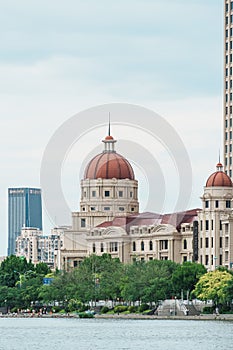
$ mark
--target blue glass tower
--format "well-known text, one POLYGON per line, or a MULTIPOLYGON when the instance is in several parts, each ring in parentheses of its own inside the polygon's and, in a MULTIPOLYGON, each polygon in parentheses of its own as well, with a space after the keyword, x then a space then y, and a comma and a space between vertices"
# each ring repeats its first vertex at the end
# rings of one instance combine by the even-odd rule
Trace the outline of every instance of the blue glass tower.
POLYGON ((33 227, 42 230, 42 212, 41 193, 41 189, 33 188, 9 188, 8 191, 8 255, 15 254, 15 244, 16 238, 20 235, 22 227, 33 227))

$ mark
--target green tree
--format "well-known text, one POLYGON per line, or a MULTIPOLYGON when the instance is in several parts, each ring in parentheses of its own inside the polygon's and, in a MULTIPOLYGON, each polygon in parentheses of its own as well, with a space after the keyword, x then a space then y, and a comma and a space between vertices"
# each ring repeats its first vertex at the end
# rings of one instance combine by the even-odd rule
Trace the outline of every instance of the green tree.
POLYGON ((206 268, 202 265, 200 264, 189 262, 184 262, 183 264, 179 265, 178 265, 176 269, 172 275, 172 282, 175 296, 181 296, 181 291, 182 291, 188 295, 190 295, 199 279, 199 278, 207 272, 206 268))
POLYGON ((194 292, 194 293, 198 299, 207 301, 208 300, 213 300, 215 306, 221 303, 225 303, 227 299, 227 294, 226 289, 229 283, 233 280, 233 276, 228 272, 227 271, 215 270, 216 271, 209 272, 202 276, 200 278, 195 287, 194 292))
POLYGON ((8 257, 1 263, 0 268, 0 285, 3 286, 14 287, 16 283, 16 282, 20 280, 20 276, 24 274, 29 271, 34 271, 34 266, 31 262, 27 262, 26 258, 17 257, 13 255, 12 255, 8 257))

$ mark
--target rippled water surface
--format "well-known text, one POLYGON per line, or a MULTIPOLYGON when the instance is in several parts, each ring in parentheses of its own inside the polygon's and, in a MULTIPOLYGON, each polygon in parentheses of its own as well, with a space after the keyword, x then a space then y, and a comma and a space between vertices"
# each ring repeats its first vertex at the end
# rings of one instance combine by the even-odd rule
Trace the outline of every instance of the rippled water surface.
POLYGON ((8 319, 0 318, 0 350, 21 350, 35 349, 64 350, 79 349, 81 350, 98 349, 102 350, 107 349, 135 349, 145 350, 150 349, 165 350, 169 349, 176 350, 187 349, 191 350, 222 349, 233 349, 233 322, 208 321, 156 320, 117 320, 113 319, 109 320, 99 319, 48 319, 46 318, 8 319))

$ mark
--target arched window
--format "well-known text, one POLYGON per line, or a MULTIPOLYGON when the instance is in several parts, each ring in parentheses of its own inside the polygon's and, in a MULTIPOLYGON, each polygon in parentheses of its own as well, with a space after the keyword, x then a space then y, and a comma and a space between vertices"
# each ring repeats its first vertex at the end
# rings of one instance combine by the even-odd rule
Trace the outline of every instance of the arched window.
POLYGON ((104 245, 105 244, 101 243, 101 252, 104 252, 104 245))
POLYGON ((141 241, 141 251, 144 251, 144 241, 141 241))
POLYGON ((183 248, 186 249, 187 249, 187 241, 188 240, 184 239, 183 244, 183 248))
POLYGON ((133 241, 133 251, 136 251, 136 243, 137 242, 133 241))
POLYGON ((153 250, 153 242, 151 240, 149 243, 149 250, 153 251, 151 250, 153 250))
POLYGON ((96 247, 94 242, 92 248, 94 254, 96 251, 96 247))

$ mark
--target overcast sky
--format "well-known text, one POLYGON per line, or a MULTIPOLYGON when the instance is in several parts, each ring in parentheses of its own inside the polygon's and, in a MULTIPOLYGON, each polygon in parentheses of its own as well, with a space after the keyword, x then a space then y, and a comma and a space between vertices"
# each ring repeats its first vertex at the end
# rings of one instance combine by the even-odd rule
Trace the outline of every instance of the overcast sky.
MULTIPOLYGON (((13 1, 1 2, 0 21, 0 93, 1 141, 0 223, 0 255, 5 255, 7 250, 7 188, 20 186, 33 187, 40 187, 40 170, 43 153, 54 132, 69 118, 83 110, 98 105, 117 102, 135 104, 151 109, 166 119, 174 128, 182 139, 189 155, 193 171, 192 192, 189 208, 201 206, 200 199, 206 179, 215 169, 219 150, 222 146, 223 34, 223 1, 215 0, 124 0, 114 1, 110 0, 24 1, 13 1)), ((79 165, 84 153, 80 150, 74 153, 75 147, 67 158, 67 163, 63 170, 63 180, 64 194, 72 211, 78 210, 79 197, 76 190, 79 184, 71 181, 70 187, 65 179, 74 178, 75 158, 79 165)), ((53 223, 44 215, 44 223, 45 233, 49 233, 53 223)), ((97 139, 85 144, 89 152, 101 142, 97 139)), ((168 199, 164 212, 172 210, 168 199)), ((117 127, 114 136, 119 137, 117 127)))

